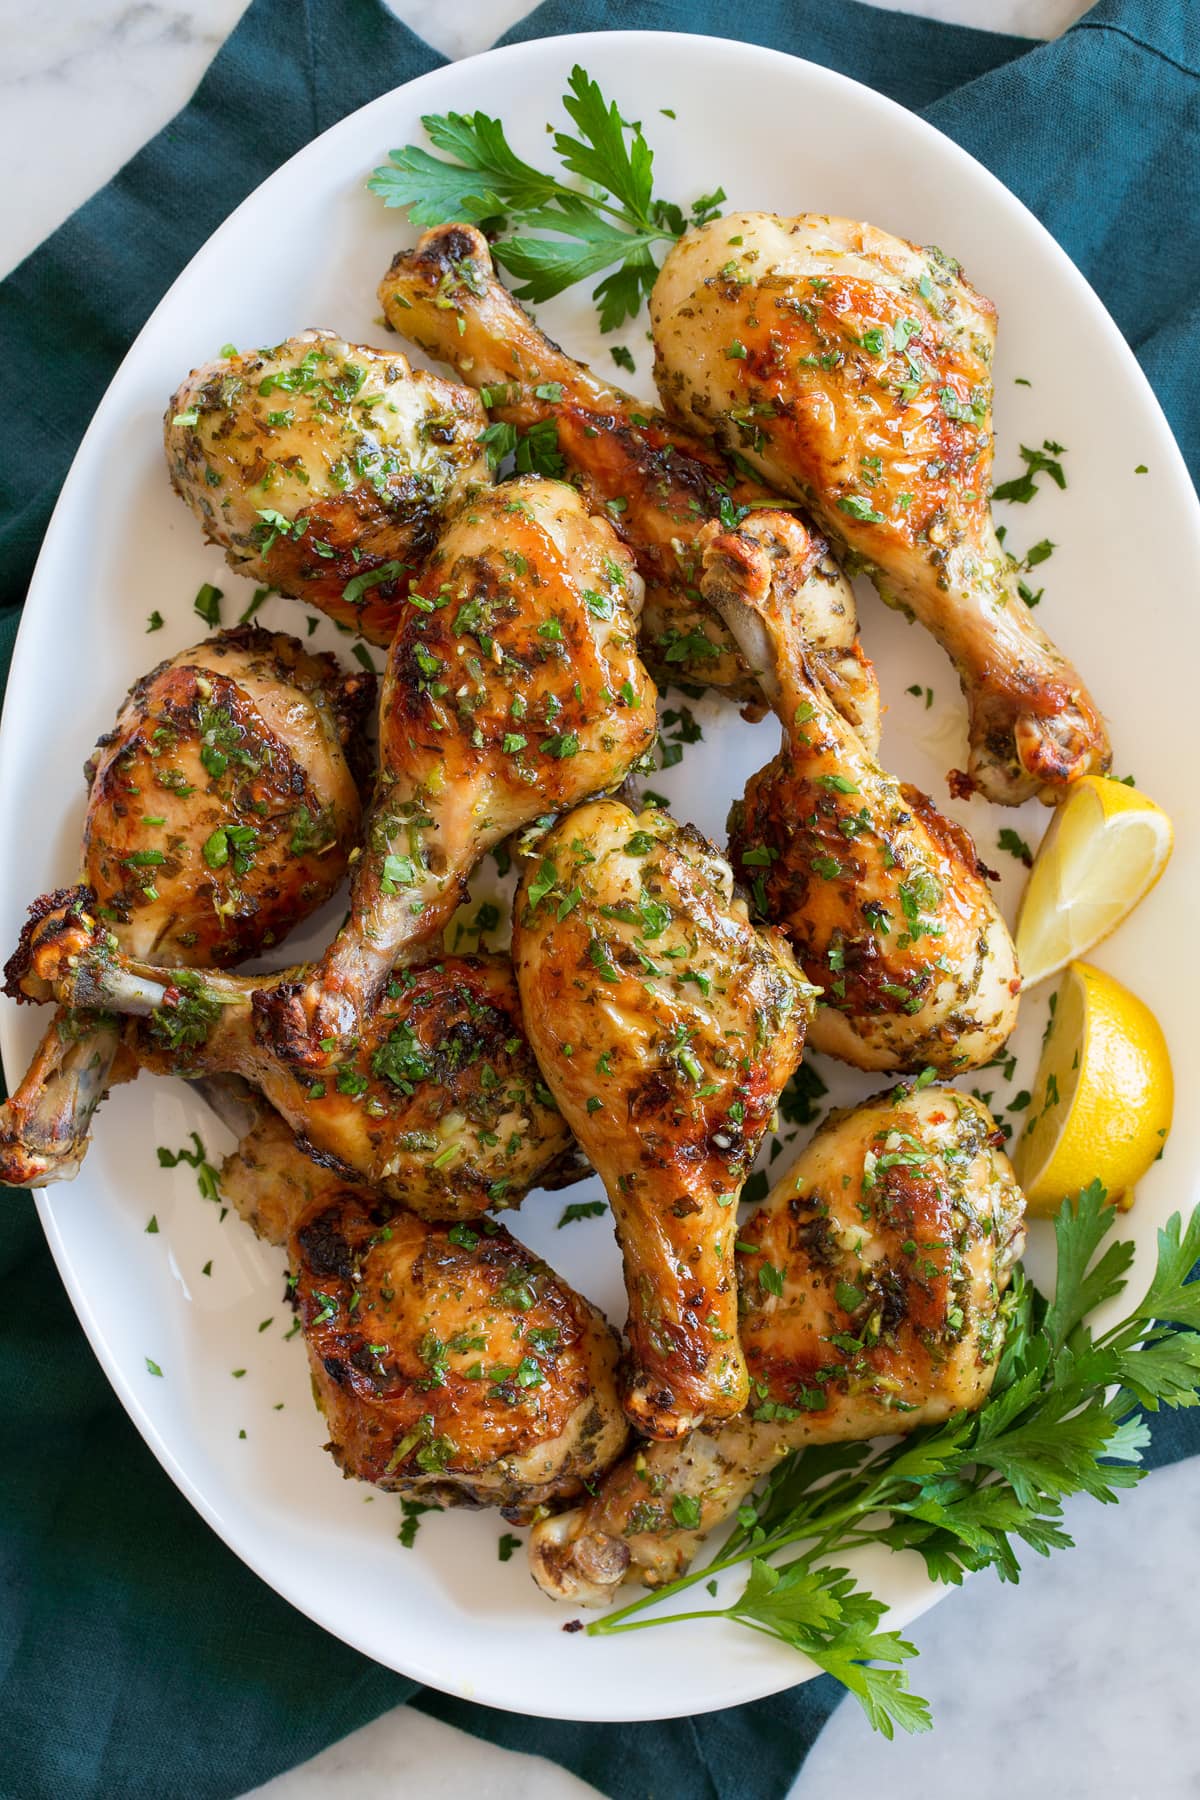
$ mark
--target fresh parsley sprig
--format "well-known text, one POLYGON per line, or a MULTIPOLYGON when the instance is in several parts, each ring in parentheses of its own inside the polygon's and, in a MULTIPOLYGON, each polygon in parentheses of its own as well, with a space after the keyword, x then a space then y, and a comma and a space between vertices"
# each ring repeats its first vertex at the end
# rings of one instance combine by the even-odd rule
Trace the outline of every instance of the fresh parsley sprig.
POLYGON ((554 133, 554 148, 566 172, 588 184, 583 191, 525 162, 510 148, 501 121, 481 112, 423 116, 422 122, 432 144, 452 160, 445 160, 414 144, 389 152, 389 164, 375 170, 367 186, 390 207, 408 207, 411 220, 422 227, 459 220, 478 224, 495 237, 494 257, 523 284, 514 290, 518 298, 538 303, 608 269, 593 293, 606 332, 637 316, 658 272, 653 246, 674 241, 689 227, 715 216, 726 195, 719 189, 698 199, 688 211, 653 196, 653 156, 638 122, 628 123, 581 66, 574 66, 562 104, 579 134, 554 133))
POLYGON ((741 1507, 731 1536, 710 1564, 588 1625, 592 1635, 607 1635, 685 1619, 724 1618, 775 1638, 802 1653, 849 1688, 884 1735, 930 1728, 930 1707, 909 1689, 905 1665, 917 1652, 901 1635, 878 1629, 887 1609, 833 1560, 867 1544, 918 1553, 932 1579, 958 1585, 966 1572, 992 1568, 1003 1581, 1020 1579, 1019 1544, 1042 1555, 1073 1543, 1062 1524, 1063 1501, 1080 1492, 1108 1504, 1142 1477, 1141 1454, 1150 1437, 1144 1413, 1200 1403, 1200 1283, 1187 1280, 1200 1255, 1200 1207, 1183 1230, 1177 1214, 1159 1234, 1157 1270, 1144 1298, 1121 1322, 1097 1336, 1087 1321, 1095 1309, 1122 1293, 1135 1250, 1127 1240, 1102 1246, 1115 1221, 1101 1185, 1095 1182, 1059 1210, 1056 1220, 1057 1268, 1054 1299, 1046 1300, 1019 1270, 1005 1299, 1006 1341, 987 1404, 887 1446, 829 1445, 806 1449, 779 1465, 757 1499, 741 1507), (731 1605, 661 1614, 662 1602, 747 1562, 749 1579, 731 1605), (801 1543, 804 1551, 781 1563, 771 1560, 801 1543))

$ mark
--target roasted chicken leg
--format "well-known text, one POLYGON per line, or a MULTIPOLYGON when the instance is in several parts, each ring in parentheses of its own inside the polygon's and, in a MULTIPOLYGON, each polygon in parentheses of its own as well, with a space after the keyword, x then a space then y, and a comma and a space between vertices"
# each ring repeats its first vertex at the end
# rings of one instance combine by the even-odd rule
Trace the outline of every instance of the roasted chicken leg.
POLYGON ((172 484, 234 568, 320 610, 385 647, 404 609, 408 586, 454 507, 491 479, 480 438, 487 419, 470 389, 411 368, 404 356, 346 343, 328 331, 306 331, 270 349, 228 354, 193 371, 171 400, 165 419, 165 449, 172 484))
MULTIPOLYGON (((525 1038, 512 966, 505 957, 450 957, 398 972, 360 1031, 321 1079, 304 1078, 261 1032, 253 1001, 263 979, 181 969, 166 971, 120 952, 116 938, 96 915, 87 889, 52 894, 36 904, 6 971, 9 995, 128 1015, 123 1043, 141 1067, 166 1075, 239 1074, 259 1089, 287 1121, 309 1155, 431 1219, 465 1219, 520 1202, 530 1187, 575 1179, 579 1173, 567 1128, 540 1076, 525 1038)), ((284 984, 302 978, 304 971, 290 970, 273 979, 284 984)))
POLYGON ((1053 803, 1073 779, 1110 764, 1104 723, 1076 670, 1048 639, 1019 594, 1015 566, 996 538, 989 505, 992 482, 992 364, 996 309, 966 283, 956 262, 858 222, 809 214, 792 219, 746 212, 728 216, 688 232, 666 259, 650 300, 658 384, 668 409, 681 423, 735 450, 769 481, 811 507, 820 526, 870 574, 885 601, 915 615, 947 650, 958 672, 970 710, 968 779, 991 799, 1013 805, 1035 794, 1053 803))
POLYGON ((477 1229, 431 1223, 318 1165, 298 1148, 284 1119, 250 1090, 231 1095, 224 1080, 201 1084, 209 1102, 242 1136, 220 1173, 221 1193, 268 1242, 286 1244, 316 1401, 330 1433, 328 1448, 344 1473, 405 1497, 445 1505, 499 1506, 513 1522, 529 1520, 536 1509, 590 1489, 621 1453, 629 1432, 617 1398, 618 1340, 599 1312, 497 1224, 480 1219, 477 1229))
MULTIPOLYGON (((233 965, 275 944, 331 896, 343 879, 362 822, 357 778, 364 770, 363 726, 375 692, 373 676, 343 673, 330 655, 312 655, 290 637, 243 626, 219 634, 159 665, 135 684, 85 769, 90 784, 81 863, 98 912, 126 952, 160 966, 233 965)), ((91 1116, 113 1078, 137 1070, 114 1065, 120 1035, 110 1019, 59 1011, 24 1078, 0 1113, 0 1184, 40 1185, 75 1174, 85 1150, 91 1116)))
POLYGON ((951 1088, 883 1094, 849 1111, 832 1114, 738 1235, 738 1271, 742 1302, 741 1339, 750 1375, 751 1398, 743 1415, 673 1444, 647 1443, 615 1468, 589 1502, 536 1526, 529 1547, 534 1577, 547 1593, 579 1605, 604 1605, 625 1579, 656 1587, 685 1572, 705 1534, 730 1517, 761 1476, 805 1445, 904 1433, 980 1407, 990 1390, 1004 1336, 1004 1293, 1024 1244, 1024 1204, 993 1120, 980 1102, 951 1088))
POLYGON ((631 558, 603 520, 589 517, 575 489, 531 476, 488 491, 458 513, 433 552, 390 649, 381 702, 379 776, 363 852, 355 866, 349 921, 300 990, 274 988, 261 1002, 266 1027, 299 1065, 318 1070, 334 1060, 371 1011, 398 962, 429 954, 464 895, 468 875, 484 853, 536 818, 618 785, 656 735, 655 692, 638 656, 636 621, 642 589, 631 558))
MULTIPOLYGON (((397 255, 378 290, 385 317, 396 330, 479 389, 493 419, 534 435, 545 434, 594 509, 603 512, 635 556, 647 589, 640 630, 645 658, 659 679, 717 687, 740 699, 758 697, 737 648, 699 593, 695 538, 708 519, 735 517, 744 510, 780 501, 745 472, 735 472, 708 444, 574 361, 547 338, 498 280, 484 236, 472 226, 452 223, 427 231, 414 249, 397 255)), ((776 577, 796 590, 814 652, 814 665, 838 705, 872 745, 878 742, 879 708, 874 672, 859 650, 853 592, 818 535, 810 529, 776 577)))
POLYGON ((624 1260, 629 1309, 624 1401, 628 1417, 649 1437, 675 1438, 701 1422, 736 1414, 746 1402, 746 1373, 737 1341, 733 1263, 737 1198, 782 1089, 799 1061, 812 995, 781 938, 751 925, 744 901, 734 897, 730 868, 695 830, 608 800, 577 809, 546 835, 527 865, 515 905, 513 953, 527 1028, 547 1084, 608 1190, 624 1260))
POLYGON ((1015 1024, 1019 987, 1014 947, 967 833, 938 812, 926 796, 886 773, 840 716, 813 675, 801 631, 771 591, 772 559, 758 539, 765 526, 774 538, 790 521, 769 525, 764 513, 730 534, 710 525, 702 535, 705 595, 723 614, 780 718, 784 744, 775 760, 753 777, 731 815, 730 857, 765 917, 788 934, 810 979, 824 991, 810 1032, 814 1046, 863 1068, 959 1071, 989 1061, 1015 1024))

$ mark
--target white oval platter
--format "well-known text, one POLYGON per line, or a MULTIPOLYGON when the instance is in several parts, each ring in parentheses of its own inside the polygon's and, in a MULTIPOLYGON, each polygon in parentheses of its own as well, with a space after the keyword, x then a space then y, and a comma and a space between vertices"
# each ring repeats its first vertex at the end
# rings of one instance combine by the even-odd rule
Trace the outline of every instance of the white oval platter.
MULTIPOLYGON (((1096 958, 1148 1000, 1166 1028, 1182 1097, 1200 1084, 1189 927, 1200 870, 1192 715, 1200 638, 1196 594, 1200 515, 1181 457, 1134 358, 1089 287, 1031 214, 963 151, 894 104, 841 77, 779 53, 700 37, 615 32, 532 42, 451 65, 383 97, 330 130, 275 174, 209 240, 162 301, 117 373, 80 447, 45 541, 22 623, 0 736, 0 950, 13 946, 29 900, 75 875, 83 801, 80 766, 129 684, 157 659, 204 636, 191 601, 205 580, 221 586, 230 623, 250 597, 168 488, 159 438, 163 406, 182 374, 226 343, 272 343, 307 325, 327 325, 352 340, 383 344, 374 290, 395 249, 416 234, 363 185, 391 147, 422 140, 421 114, 480 108, 502 116, 520 153, 544 163, 569 69, 580 61, 628 117, 642 120, 656 154, 656 192, 685 203, 722 184, 732 207, 850 214, 951 252, 999 307, 997 478, 1019 471, 1018 444, 1065 444, 1068 490, 1045 485, 1031 506, 1001 509, 1015 550, 1052 538, 1041 618, 1081 667, 1111 722, 1117 774, 1132 773, 1175 817, 1180 833, 1169 877, 1096 958), (155 608, 167 626, 146 635, 155 608)), ((397 1543, 398 1502, 339 1478, 310 1398, 305 1357, 282 1300, 282 1258, 197 1195, 191 1169, 161 1170, 155 1147, 179 1147, 196 1128, 216 1159, 230 1140, 182 1083, 145 1079, 108 1101, 78 1180, 40 1195, 41 1219, 82 1324, 120 1398, 163 1466, 212 1527, 259 1575, 310 1617, 380 1662, 467 1699, 547 1716, 623 1721, 703 1712, 774 1692, 805 1674, 793 1654, 733 1625, 697 1623, 607 1640, 561 1634, 564 1616, 530 1584, 521 1554, 498 1561, 499 1516, 461 1512, 425 1517, 411 1550, 397 1543)), ((1034 804, 1016 813, 948 800, 944 773, 964 760, 963 709, 949 665, 928 638, 866 592, 861 627, 888 700, 883 760, 972 827, 985 860, 1005 869, 1003 895, 1011 919, 1023 872, 995 843, 1004 824, 1036 843, 1047 816, 1034 804)), ((653 787, 722 844, 728 803, 775 748, 775 728, 706 699, 694 707, 704 734, 653 787)), ((620 1320, 620 1272, 607 1218, 557 1227, 566 1201, 595 1197, 593 1184, 565 1195, 533 1194, 514 1221, 518 1233, 620 1320)), ((1159 1223, 1196 1202, 1200 1115, 1182 1105, 1167 1157, 1150 1172, 1120 1229, 1137 1239, 1141 1280, 1159 1223)), ((877 1555, 861 1571, 906 1622, 940 1597, 918 1560, 877 1555)), ((614 372, 584 288, 540 310, 542 323, 573 352, 614 372)), ((1035 992, 1024 1004, 1014 1081, 992 1068, 975 1079, 999 1111, 1032 1076, 1046 1000, 1035 992)), ((10 1082, 24 1066, 45 1016, 4 1003, 0 1039, 10 1082)), ((860 1097, 878 1083, 823 1063, 833 1099, 860 1097)), ((637 366, 626 385, 650 394, 644 321, 625 336, 637 366)), ((299 631, 304 610, 274 598, 259 622, 299 631)), ((316 950, 339 915, 339 902, 286 950, 316 950)), ((1030 1260, 1044 1272, 1047 1230, 1036 1228, 1030 1260)), ((346 652, 346 641, 324 624, 314 642, 346 652)))

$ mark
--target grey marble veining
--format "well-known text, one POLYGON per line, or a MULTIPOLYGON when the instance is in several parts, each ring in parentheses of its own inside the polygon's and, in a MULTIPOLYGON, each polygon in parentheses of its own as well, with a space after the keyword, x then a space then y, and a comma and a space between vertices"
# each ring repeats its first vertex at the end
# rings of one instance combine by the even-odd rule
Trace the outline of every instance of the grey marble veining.
MULTIPOLYGON (((914 1682, 934 1705, 935 1733, 890 1745, 872 1735, 854 1705, 843 1705, 823 1734, 794 1789, 793 1800, 825 1800, 848 1789, 886 1792, 895 1800, 1050 1800, 1179 1800, 1200 1794, 1200 1747, 1194 1673, 1200 1662, 1196 1591, 1200 1568, 1200 1466, 1200 1462, 1157 1474, 1119 1508, 1078 1504, 1070 1514, 1078 1549, 1044 1564, 1036 1557, 1016 1590, 980 1578, 917 1623, 911 1633, 921 1651, 914 1682)), ((8 270, 179 109, 244 7, 245 0, 59 0, 35 10, 24 0, 0 0, 0 156, 8 177, 0 228, 0 274, 8 270)), ((594 1791, 545 1762, 509 1755, 402 1707, 257 1792, 274 1800, 354 1800, 365 1790, 435 1800, 568 1800, 594 1791)), ((527 9, 523 0, 395 0, 396 9, 427 41, 454 58, 483 50, 527 9)), ((1083 9, 1079 0, 910 0, 908 11, 1030 35, 1052 36, 1083 9)))

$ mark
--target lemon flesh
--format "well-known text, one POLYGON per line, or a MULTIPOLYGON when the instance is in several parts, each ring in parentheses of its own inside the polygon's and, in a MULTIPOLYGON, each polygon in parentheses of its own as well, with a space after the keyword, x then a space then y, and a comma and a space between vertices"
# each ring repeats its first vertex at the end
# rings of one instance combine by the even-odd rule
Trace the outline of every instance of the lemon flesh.
POLYGON ((1124 1200, 1161 1152, 1173 1117, 1173 1081, 1169 1054, 1161 1028, 1148 1006, 1111 977, 1085 963, 1072 962, 1057 995, 1026 1124, 1012 1159, 1032 1214, 1053 1214, 1063 1200, 1098 1178, 1114 1202, 1124 1200))
POLYGON ((1019 968, 1026 988, 1056 973, 1100 942, 1127 916, 1156 883, 1171 855, 1173 836, 1170 818, 1151 800, 1137 790, 1105 777, 1088 776, 1075 783, 1056 813, 1038 851, 1023 896, 1015 936, 1019 968))

